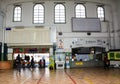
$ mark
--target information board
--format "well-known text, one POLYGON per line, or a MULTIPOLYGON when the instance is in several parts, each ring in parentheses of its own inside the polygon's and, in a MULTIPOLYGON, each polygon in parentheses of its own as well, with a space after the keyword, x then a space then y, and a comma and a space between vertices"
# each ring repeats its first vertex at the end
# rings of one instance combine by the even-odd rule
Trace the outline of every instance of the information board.
POLYGON ((72 22, 71 20, 72 24, 72 31, 75 32, 100 32, 101 30, 101 26, 100 19, 98 18, 72 18, 72 22))

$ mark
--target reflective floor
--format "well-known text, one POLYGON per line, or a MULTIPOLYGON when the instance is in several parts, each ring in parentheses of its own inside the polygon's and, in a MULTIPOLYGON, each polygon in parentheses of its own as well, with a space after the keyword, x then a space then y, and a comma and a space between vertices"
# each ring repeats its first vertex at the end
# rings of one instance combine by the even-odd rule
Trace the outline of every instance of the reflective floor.
POLYGON ((19 72, 16 70, 10 69, 12 70, 0 70, 0 84, 120 84, 120 69, 118 68, 116 69, 112 68, 108 70, 106 70, 102 68, 85 68, 73 69, 57 70, 50 70, 47 68, 43 69, 35 68, 34 69, 30 68, 31 69, 27 68, 25 69, 21 69, 21 72, 19 72))

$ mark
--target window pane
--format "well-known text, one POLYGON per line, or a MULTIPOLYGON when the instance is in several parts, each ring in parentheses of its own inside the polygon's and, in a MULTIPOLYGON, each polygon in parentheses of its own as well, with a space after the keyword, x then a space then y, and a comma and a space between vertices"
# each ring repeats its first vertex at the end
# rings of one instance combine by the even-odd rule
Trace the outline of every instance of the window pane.
POLYGON ((17 18, 14 18, 14 21, 17 21, 17 18))
POLYGON ((14 15, 13 20, 16 21, 21 21, 21 10, 22 10, 20 6, 16 6, 14 9, 14 15))
POLYGON ((57 4, 55 7, 55 23, 65 23, 65 8, 63 4, 57 4))
POLYGON ((101 21, 105 20, 104 19, 104 8, 103 7, 99 7, 97 8, 98 18, 100 18, 101 21))
POLYGON ((34 8, 34 13, 37 13, 39 11, 35 9, 34 8))
POLYGON ((85 15, 85 9, 84 5, 80 4, 77 4, 75 8, 75 11, 76 17, 82 18, 85 17, 83 18, 87 17, 85 15))
POLYGON ((61 18, 62 17, 66 15, 64 13, 60 13, 61 18))
POLYGON ((36 4, 34 7, 34 21, 32 22, 37 23, 44 23, 44 8, 42 4, 36 4))

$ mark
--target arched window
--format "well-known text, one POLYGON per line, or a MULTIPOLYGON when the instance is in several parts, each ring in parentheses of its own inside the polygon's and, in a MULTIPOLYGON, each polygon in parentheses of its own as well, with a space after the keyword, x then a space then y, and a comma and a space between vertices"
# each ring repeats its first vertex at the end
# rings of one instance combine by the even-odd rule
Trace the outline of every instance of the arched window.
POLYGON ((77 4, 75 7, 75 17, 78 18, 86 18, 86 14, 85 7, 83 4, 77 4))
POLYGON ((99 17, 101 21, 104 21, 105 19, 105 12, 103 7, 99 6, 97 8, 98 19, 99 17))
POLYGON ((21 6, 15 6, 14 8, 14 12, 13 21, 16 22, 20 22, 21 20, 22 10, 21 6))
POLYGON ((44 6, 41 4, 38 4, 34 5, 34 10, 33 23, 37 23, 36 24, 40 23, 44 23, 44 6))
POLYGON ((56 4, 55 7, 55 18, 54 16, 55 20, 55 23, 65 23, 65 6, 62 4, 56 4))

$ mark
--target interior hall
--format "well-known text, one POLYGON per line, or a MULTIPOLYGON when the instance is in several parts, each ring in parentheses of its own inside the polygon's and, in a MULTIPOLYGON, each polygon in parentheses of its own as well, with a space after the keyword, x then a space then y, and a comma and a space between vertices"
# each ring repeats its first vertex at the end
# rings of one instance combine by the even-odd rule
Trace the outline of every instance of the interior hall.
POLYGON ((0 0, 0 84, 120 84, 120 77, 119 73, 120 69, 120 9, 120 0, 0 0))

